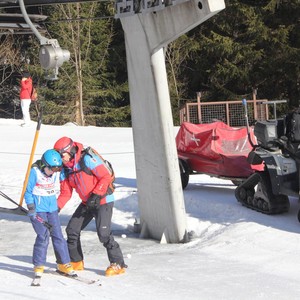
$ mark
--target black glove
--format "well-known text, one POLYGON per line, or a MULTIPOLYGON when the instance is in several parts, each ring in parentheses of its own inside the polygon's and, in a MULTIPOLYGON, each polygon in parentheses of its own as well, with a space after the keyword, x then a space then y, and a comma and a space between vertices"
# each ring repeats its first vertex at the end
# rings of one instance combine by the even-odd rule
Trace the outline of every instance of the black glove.
POLYGON ((36 212, 35 205, 36 204, 32 203, 27 205, 28 211, 27 215, 31 218, 35 218, 36 216, 36 212))
POLYGON ((96 194, 92 193, 88 199, 86 203, 86 206, 88 210, 96 209, 100 207, 100 202, 101 196, 96 194))

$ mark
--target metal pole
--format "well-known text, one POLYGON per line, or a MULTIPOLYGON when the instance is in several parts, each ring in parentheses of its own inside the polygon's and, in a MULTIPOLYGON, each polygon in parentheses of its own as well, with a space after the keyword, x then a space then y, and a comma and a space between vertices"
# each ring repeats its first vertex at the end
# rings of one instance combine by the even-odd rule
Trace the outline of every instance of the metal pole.
POLYGON ((33 24, 30 19, 27 13, 23 0, 19 0, 19 5, 23 16, 26 22, 29 26, 33 32, 39 40, 41 44, 47 44, 48 39, 42 36, 37 29, 33 24))

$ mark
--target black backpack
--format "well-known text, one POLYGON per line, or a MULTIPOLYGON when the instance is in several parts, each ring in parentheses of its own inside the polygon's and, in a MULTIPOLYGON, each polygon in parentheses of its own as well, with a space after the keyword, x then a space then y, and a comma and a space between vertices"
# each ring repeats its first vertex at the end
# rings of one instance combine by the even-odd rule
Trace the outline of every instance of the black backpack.
POLYGON ((290 142, 292 142, 296 143, 300 142, 300 108, 297 108, 295 109, 286 115, 285 120, 285 134, 290 142))

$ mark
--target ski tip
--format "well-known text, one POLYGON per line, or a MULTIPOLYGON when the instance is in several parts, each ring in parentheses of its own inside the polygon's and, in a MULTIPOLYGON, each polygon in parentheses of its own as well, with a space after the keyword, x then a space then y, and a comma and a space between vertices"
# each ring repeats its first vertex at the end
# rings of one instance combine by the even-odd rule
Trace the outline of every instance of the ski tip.
POLYGON ((41 277, 40 276, 36 276, 33 280, 31 284, 31 286, 40 286, 41 277))
POLYGON ((32 283, 31 286, 37 287, 41 286, 40 283, 32 283))
POLYGON ((56 272, 61 275, 72 278, 75 278, 79 276, 75 273, 73 274, 68 274, 61 271, 57 269, 56 268, 56 272))
POLYGON ((69 274, 67 274, 58 270, 57 268, 54 273, 55 274, 57 274, 65 277, 68 278, 76 280, 80 282, 82 282, 86 284, 93 284, 99 281, 100 280, 95 280, 86 278, 78 275, 76 273, 71 275, 69 274))

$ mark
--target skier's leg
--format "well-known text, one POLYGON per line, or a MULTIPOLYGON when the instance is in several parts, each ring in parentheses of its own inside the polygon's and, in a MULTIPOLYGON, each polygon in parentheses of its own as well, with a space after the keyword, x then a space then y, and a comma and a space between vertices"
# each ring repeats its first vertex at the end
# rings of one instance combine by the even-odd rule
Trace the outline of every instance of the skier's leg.
POLYGON ((72 216, 68 224, 66 229, 67 237, 67 241, 68 249, 71 261, 72 262, 78 262, 83 260, 83 255, 81 246, 80 237, 81 230, 85 228, 92 219, 93 215, 87 211, 86 206, 82 204, 80 204, 72 216))
POLYGON ((51 233, 50 233, 54 250, 56 258, 56 262, 59 264, 65 264, 70 263, 70 258, 68 250, 67 243, 63 235, 59 218, 57 210, 56 212, 48 213, 48 221, 52 226, 51 233))
POLYGON ((115 240, 111 232, 111 221, 114 203, 112 202, 100 206, 95 215, 97 232, 100 241, 106 249, 108 257, 110 263, 114 263, 118 264, 122 267, 125 265, 122 252, 119 245, 115 240))
POLYGON ((29 112, 30 108, 31 100, 29 99, 24 99, 26 100, 21 100, 21 106, 23 117, 24 124, 28 125, 29 124, 31 120, 30 115, 30 110, 29 112))
MULTIPOLYGON (((44 266, 46 262, 47 251, 49 243, 49 235, 50 237, 49 231, 43 224, 39 222, 35 219, 31 218, 32 225, 37 235, 33 249, 33 265, 36 266, 44 266)), ((46 216, 47 215, 40 213, 39 212, 40 218, 41 216, 44 220, 46 216)))

